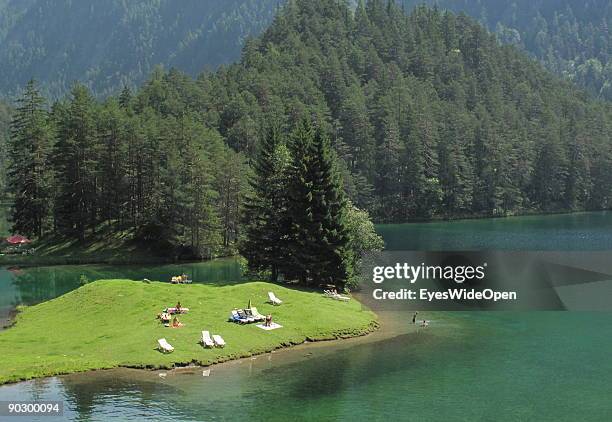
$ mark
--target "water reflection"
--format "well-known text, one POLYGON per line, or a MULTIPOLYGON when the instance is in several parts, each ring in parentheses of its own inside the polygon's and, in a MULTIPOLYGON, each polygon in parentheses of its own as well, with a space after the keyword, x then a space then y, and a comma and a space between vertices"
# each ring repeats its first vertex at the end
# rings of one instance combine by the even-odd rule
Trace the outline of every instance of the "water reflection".
POLYGON ((341 342, 322 347, 313 345, 230 363, 212 368, 210 377, 203 377, 201 369, 190 369, 187 373, 169 372, 163 378, 154 372, 123 370, 100 371, 0 387, 1 399, 57 399, 66 401, 66 417, 72 420, 166 420, 170 417, 174 420, 378 420, 383 416, 395 420, 486 420, 506 421, 527 420, 606 420, 612 410, 612 387, 607 376, 612 370, 608 352, 612 344, 612 314, 543 312, 521 313, 474 312, 454 314, 435 314, 430 328, 411 332, 403 323, 404 334, 372 341, 367 338, 348 347, 341 342))

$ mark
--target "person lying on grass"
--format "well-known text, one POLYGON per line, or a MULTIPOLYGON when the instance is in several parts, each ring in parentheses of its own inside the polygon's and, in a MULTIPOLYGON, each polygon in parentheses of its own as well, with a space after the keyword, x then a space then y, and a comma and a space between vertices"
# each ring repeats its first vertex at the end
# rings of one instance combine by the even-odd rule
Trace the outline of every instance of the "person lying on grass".
POLYGON ((171 318, 171 317, 168 313, 164 312, 163 312, 159 314, 158 314, 157 318, 161 320, 163 324, 164 323, 169 323, 171 318))
POLYGON ((174 317, 172 324, 172 328, 178 328, 183 326, 183 324, 181 323, 177 317, 174 317))

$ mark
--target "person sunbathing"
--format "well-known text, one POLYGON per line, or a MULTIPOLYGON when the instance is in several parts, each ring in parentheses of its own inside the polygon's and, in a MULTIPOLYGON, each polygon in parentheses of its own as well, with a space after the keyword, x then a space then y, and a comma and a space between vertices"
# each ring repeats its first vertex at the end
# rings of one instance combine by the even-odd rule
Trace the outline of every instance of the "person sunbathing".
POLYGON ((270 327, 272 323, 272 316, 273 315, 269 314, 265 317, 265 325, 266 327, 270 327))
POLYGON ((181 313, 181 305, 180 301, 179 301, 176 306, 175 309, 176 307, 176 313, 179 314, 181 313))
POLYGON ((173 329, 174 328, 177 328, 182 327, 183 324, 181 323, 177 317, 174 317, 172 324, 173 329))

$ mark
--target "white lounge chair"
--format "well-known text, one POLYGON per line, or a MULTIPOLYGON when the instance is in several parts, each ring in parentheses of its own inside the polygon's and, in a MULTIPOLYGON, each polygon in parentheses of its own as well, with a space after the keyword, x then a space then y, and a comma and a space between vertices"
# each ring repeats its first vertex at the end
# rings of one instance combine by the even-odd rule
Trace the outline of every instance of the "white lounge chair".
POLYGON ((337 294, 333 296, 331 296, 335 299, 341 301, 349 301, 350 299, 350 297, 337 294))
POLYGON ((202 331, 202 334, 201 343, 204 347, 211 348, 215 346, 215 344, 213 340, 211 338, 209 331, 202 331))
POLYGON ((265 316, 259 313, 256 307, 251 307, 251 309, 250 309, 252 314, 255 319, 261 321, 265 320, 265 316))
POLYGON ((226 344, 223 338, 219 335, 213 335, 212 337, 215 345, 218 347, 223 348, 226 344))
POLYGON ((282 301, 276 297, 274 293, 272 292, 268 292, 269 302, 273 304, 274 305, 278 305, 282 304, 282 301))
POLYGON ((174 347, 169 344, 165 338, 163 338, 158 340, 159 349, 164 353, 170 353, 174 351, 174 347))

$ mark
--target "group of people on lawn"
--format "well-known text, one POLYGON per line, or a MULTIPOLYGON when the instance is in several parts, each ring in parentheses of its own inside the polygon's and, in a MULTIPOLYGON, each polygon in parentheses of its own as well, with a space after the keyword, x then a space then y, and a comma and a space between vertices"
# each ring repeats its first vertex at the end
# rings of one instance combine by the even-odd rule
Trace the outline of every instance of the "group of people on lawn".
MULTIPOLYGON (((159 319, 165 326, 169 326, 173 328, 179 328, 183 326, 179 319, 176 315, 186 312, 186 308, 182 307, 179 300, 174 308, 168 308, 163 311, 157 315, 157 319, 159 319), (171 319, 173 321, 170 323, 171 319), (174 317, 171 316, 174 315, 174 317)), ((269 327, 272 325, 272 315, 268 313, 265 318, 264 326, 269 327)))
POLYGON ((182 308, 180 300, 174 308, 168 308, 163 311, 157 315, 157 319, 161 320, 162 323, 166 326, 170 326, 173 328, 178 328, 183 325, 179 319, 176 315, 180 314, 185 313, 186 308, 182 308), (172 323, 170 324, 171 319, 172 323))

